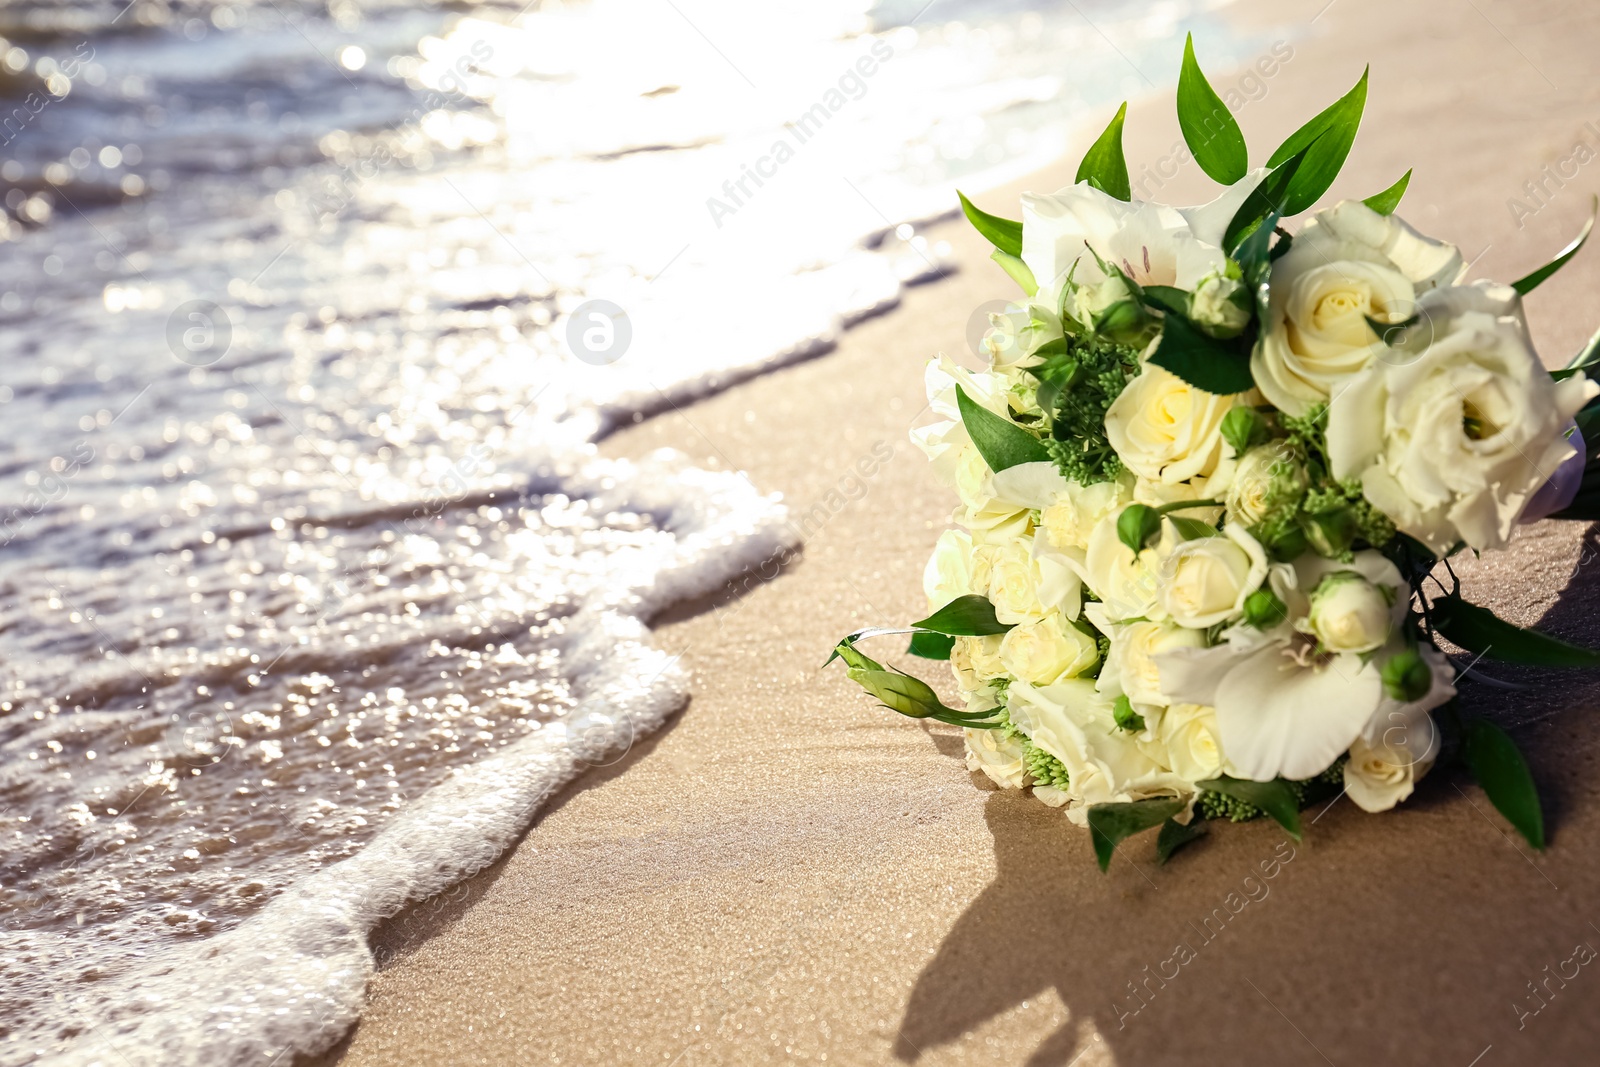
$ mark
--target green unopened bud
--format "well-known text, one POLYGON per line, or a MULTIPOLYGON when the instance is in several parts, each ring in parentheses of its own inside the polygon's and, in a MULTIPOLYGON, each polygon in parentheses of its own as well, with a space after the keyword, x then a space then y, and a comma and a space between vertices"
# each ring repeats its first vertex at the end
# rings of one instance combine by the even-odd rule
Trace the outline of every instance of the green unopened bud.
POLYGON ((1244 601, 1244 622, 1261 630, 1269 629, 1282 623, 1287 617, 1288 612, 1286 604, 1270 588, 1262 587, 1249 595, 1244 601))
POLYGON ((1147 543, 1160 532, 1161 515, 1156 509, 1146 505, 1136 503, 1128 506, 1118 518, 1117 529, 1120 541, 1136 554, 1142 552, 1147 543))
POLYGON ((1392 698, 1407 704, 1423 699, 1432 687, 1432 671, 1416 649, 1406 649, 1390 658, 1381 669, 1381 676, 1385 691, 1392 698))
POLYGON ((1118 301, 1107 307, 1095 320, 1093 329, 1095 333, 1115 339, 1125 337, 1143 328, 1148 317, 1144 309, 1137 301, 1127 299, 1118 301))
POLYGON ((1271 558, 1276 562, 1291 562, 1305 554, 1309 547, 1307 538, 1303 530, 1296 524, 1286 529, 1273 540, 1263 543, 1271 558))
POLYGON ((1301 521, 1309 546, 1322 556, 1329 558, 1342 558, 1349 552, 1358 532, 1358 524, 1353 509, 1343 507, 1313 515, 1303 516, 1301 521))
POLYGON ((927 684, 916 678, 896 671, 851 668, 847 674, 889 709, 914 718, 927 718, 951 711, 941 703, 936 694, 927 684))
POLYGON ((1264 416, 1253 407, 1243 405, 1232 408, 1224 417, 1220 431, 1224 440, 1233 447, 1235 454, 1241 456, 1251 448, 1266 442, 1269 437, 1269 430, 1264 416))
POLYGON ((1114 703, 1113 712, 1115 724, 1119 729, 1129 732, 1137 732, 1142 731, 1147 727, 1144 718, 1134 710, 1130 698, 1125 695, 1119 695, 1114 703))

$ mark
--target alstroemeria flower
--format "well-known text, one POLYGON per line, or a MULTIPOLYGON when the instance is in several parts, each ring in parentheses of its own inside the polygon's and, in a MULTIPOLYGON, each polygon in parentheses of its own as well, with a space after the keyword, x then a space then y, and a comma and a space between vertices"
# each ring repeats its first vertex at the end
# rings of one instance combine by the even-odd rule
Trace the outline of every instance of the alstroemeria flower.
POLYGON ((1291 568, 1278 565, 1269 578, 1274 590, 1289 608, 1287 621, 1265 632, 1243 624, 1229 630, 1224 643, 1207 649, 1178 649, 1155 656, 1164 692, 1172 701, 1214 706, 1226 761, 1242 776, 1259 781, 1308 778, 1322 772, 1372 726, 1393 714, 1415 715, 1443 703, 1454 694, 1447 660, 1427 657, 1436 681, 1424 699, 1407 705, 1386 695, 1380 673, 1385 656, 1404 647, 1402 628, 1407 608, 1406 585, 1396 567, 1377 551, 1365 551, 1346 564, 1306 555, 1291 568), (1309 606, 1307 595, 1328 572, 1351 569, 1373 584, 1395 590, 1391 633, 1384 650, 1373 656, 1322 651, 1304 620, 1309 606))
POLYGON ((1054 194, 1025 194, 1023 198, 1023 244, 1022 258, 1040 284, 1039 298, 1056 304, 1069 271, 1075 284, 1094 290, 1109 279, 1094 257, 1118 266, 1139 285, 1166 285, 1192 290, 1208 275, 1225 272, 1227 257, 1221 246, 1227 224, 1267 171, 1257 168, 1208 204, 1190 208, 1176 208, 1145 201, 1123 202, 1087 184, 1077 184, 1054 194))

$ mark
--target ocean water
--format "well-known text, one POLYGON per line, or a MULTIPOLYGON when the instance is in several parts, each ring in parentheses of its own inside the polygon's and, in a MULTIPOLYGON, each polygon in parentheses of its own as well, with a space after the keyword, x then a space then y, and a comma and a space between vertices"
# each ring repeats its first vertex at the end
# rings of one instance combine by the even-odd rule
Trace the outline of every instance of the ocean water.
POLYGON ((650 640, 648 619, 799 544, 781 502, 736 472, 695 470, 669 454, 636 464, 599 459, 594 443, 613 429, 831 347, 846 328, 953 266, 918 227, 950 211, 953 184, 976 191, 1064 152, 1076 119, 1170 79, 1185 31, 1235 49, 1209 15, 1187 4, 910 2, 477 4, 0 0, 0 894, 0 1063, 257 1064, 329 1046, 358 1015, 372 962, 365 938, 376 921, 488 864, 524 830, 542 801, 589 766, 614 760, 683 705, 683 674, 650 640))

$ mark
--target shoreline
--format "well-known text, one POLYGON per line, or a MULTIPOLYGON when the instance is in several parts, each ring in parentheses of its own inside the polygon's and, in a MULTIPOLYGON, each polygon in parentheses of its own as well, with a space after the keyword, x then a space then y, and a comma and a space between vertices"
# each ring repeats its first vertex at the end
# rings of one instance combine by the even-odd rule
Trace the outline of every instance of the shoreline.
MULTIPOLYGON (((1238 1059, 1246 1044, 1274 1062, 1473 1062, 1575 1062, 1600 1034, 1582 985, 1527 1020, 1509 1007, 1588 930, 1600 835, 1600 789, 1582 774, 1600 750, 1580 711, 1600 685, 1548 671, 1527 694, 1471 693, 1472 699, 1522 719, 1541 704, 1568 709, 1521 732, 1552 815, 1552 850, 1536 857, 1512 844, 1478 792, 1457 772, 1440 769, 1392 816, 1370 817, 1338 802, 1321 812, 1271 890, 1288 902, 1238 913, 1218 947, 1169 980, 1145 971, 1276 849, 1282 834, 1262 822, 1213 828, 1208 846, 1158 869, 1136 841, 1100 876, 1083 832, 1031 799, 975 788, 954 730, 927 728, 873 708, 840 673, 815 667, 842 633, 921 615, 921 567, 951 504, 905 435, 922 407, 921 366, 931 354, 963 345, 975 312, 1013 292, 962 219, 929 226, 929 241, 950 240, 963 271, 906 292, 899 308, 853 327, 831 354, 772 372, 606 437, 602 454, 633 458, 670 445, 706 468, 743 470, 762 491, 782 491, 796 522, 821 506, 825 515, 779 572, 668 611, 651 622, 657 647, 682 655, 693 696, 681 715, 611 766, 592 771, 550 804, 518 845, 477 876, 389 921, 372 940, 380 963, 364 1018, 328 1060, 345 1063, 596 1062, 683 1064, 778 1062, 1152 1064, 1238 1059), (1141 1009, 1129 1019, 1115 1009, 1142 986, 1141 1009)), ((1582 223, 1584 173, 1520 220, 1503 203, 1561 157, 1600 106, 1577 94, 1600 19, 1553 4, 1525 5, 1513 45, 1505 12, 1427 3, 1394 14, 1370 0, 1293 5, 1321 34, 1291 39, 1294 55, 1240 115, 1257 155, 1347 88, 1370 58, 1375 68, 1364 128, 1336 192, 1359 198, 1418 167, 1400 214, 1461 246, 1478 273, 1513 278, 1563 245, 1582 223)), ((1593 642, 1600 629, 1600 585, 1580 569, 1567 599, 1556 598, 1590 540, 1582 526, 1544 524, 1462 574, 1470 592, 1514 620, 1593 642)), ((1555 364, 1589 335, 1585 295, 1600 284, 1600 262, 1590 250, 1528 301, 1536 341, 1555 364)), ((1180 139, 1168 91, 1130 107, 1126 150, 1134 174, 1180 139)), ((1210 183, 1192 165, 1161 181, 1159 199, 1181 204, 1209 198, 1210 183)), ((1000 215, 1021 189, 1069 182, 1076 157, 982 198, 1000 215)), ((1257 32, 1287 13, 1254 0, 1227 7, 1224 17, 1257 32)))

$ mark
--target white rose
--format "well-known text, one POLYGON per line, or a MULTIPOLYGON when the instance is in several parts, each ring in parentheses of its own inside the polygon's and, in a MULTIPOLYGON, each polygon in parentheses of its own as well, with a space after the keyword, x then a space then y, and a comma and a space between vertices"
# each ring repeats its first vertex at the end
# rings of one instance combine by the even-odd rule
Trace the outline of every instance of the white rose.
POLYGON ((973 545, 971 535, 964 530, 947 530, 940 535, 924 571, 923 583, 930 610, 936 610, 957 598, 972 593, 972 559, 973 545))
POLYGON ((1154 796, 1183 795, 1193 787, 1152 758, 1134 736, 1116 728, 1112 703, 1096 692, 1091 680, 1069 679, 1047 686, 1036 687, 1020 680, 1012 683, 1007 694, 1012 723, 1030 737, 1033 743, 1061 761, 1070 775, 1066 792, 1069 818, 1081 825, 1086 821, 1086 808, 1093 804, 1117 801, 1122 802, 1154 796))
POLYGON ((994 607, 997 620, 1005 624, 1018 624, 1036 621, 1044 617, 1046 611, 1039 598, 1040 573, 1038 563, 1033 559, 1030 542, 1017 540, 997 547, 993 555, 989 578, 988 597, 994 607))
POLYGON ((1100 598, 1105 615, 1111 622, 1147 615, 1156 607, 1158 583, 1157 574, 1161 558, 1160 545, 1146 548, 1136 556, 1118 537, 1117 522, 1124 508, 1119 508, 1101 519, 1091 533, 1085 557, 1083 578, 1090 590, 1100 598))
POLYGON ((1366 320, 1401 321, 1413 313, 1418 295, 1455 277, 1462 267, 1458 249, 1421 236, 1399 219, 1380 215, 1359 202, 1344 202, 1316 215, 1301 231, 1287 253, 1273 264, 1269 284, 1269 309, 1260 341, 1252 355, 1252 372, 1263 395, 1279 409, 1299 417, 1336 392, 1340 384, 1370 365, 1385 346, 1366 320))
POLYGON ((1359 737, 1352 743, 1344 770, 1344 786, 1352 801, 1367 812, 1387 811, 1411 795, 1415 782, 1431 768, 1439 749, 1437 730, 1428 714, 1419 714, 1403 724, 1389 728, 1376 738, 1359 737))
POLYGON ((1177 544, 1162 563, 1159 581, 1159 602, 1174 621, 1183 626, 1203 629, 1242 614, 1245 599, 1261 585, 1268 572, 1268 560, 1260 544, 1241 526, 1229 525, 1222 536, 1202 538, 1177 544))
POLYGON ((1129 469, 1145 478, 1171 484, 1214 473, 1223 455, 1222 419, 1240 401, 1240 396, 1220 396, 1200 390, 1160 367, 1148 364, 1131 380, 1106 412, 1105 425, 1108 441, 1129 469))
POLYGON ((1003 731, 968 729, 964 731, 966 746, 966 765, 969 771, 981 771, 998 785, 1004 788, 1021 789, 1026 782, 1027 772, 1022 743, 1014 737, 1009 739, 1000 736, 1003 731))
POLYGON ((1511 287, 1481 285, 1436 290, 1419 301, 1419 323, 1411 328, 1392 362, 1375 363, 1346 386, 1328 412, 1329 463, 1336 478, 1360 477, 1366 498, 1400 527, 1441 554, 1460 540, 1479 550, 1504 545, 1527 501, 1575 451, 1562 433, 1570 419, 1600 388, 1581 373, 1559 382, 1552 380, 1530 345, 1520 314, 1520 298, 1511 287))
POLYGON ((1394 630, 1393 607, 1397 591, 1378 586, 1354 571, 1342 570, 1324 576, 1311 593, 1306 625, 1319 641, 1321 648, 1329 652, 1362 654, 1376 650, 1388 642, 1394 630))
POLYGON ((999 659, 1008 672, 1013 676, 1035 685, 1050 685, 1062 679, 1075 676, 1092 667, 1098 660, 1098 648, 1095 640, 1071 624, 1057 611, 1038 621, 1016 625, 1003 636, 999 651, 999 659))
POLYGON ((1002 635, 991 635, 983 637, 957 637, 953 642, 950 663, 959 688, 965 693, 972 693, 984 689, 990 681, 1006 676, 1006 671, 998 656, 1002 635))
POLYGON ((1087 550, 1091 533, 1101 520, 1127 503, 1129 498, 1128 482, 1123 479, 1095 484, 1085 487, 1069 481, 1069 490, 1041 511, 1041 526, 1051 546, 1060 550, 1074 549, 1087 550))
POLYGON ((1173 772, 1193 783, 1217 777, 1224 773, 1224 758, 1214 709, 1202 705, 1177 704, 1166 708, 1161 714, 1157 734, 1168 755, 1168 765, 1173 772))
POLYGON ((1190 303, 1190 317, 1214 336, 1231 339, 1241 333, 1250 320, 1251 311, 1247 298, 1241 296, 1243 289, 1241 282, 1224 274, 1214 273, 1204 278, 1193 293, 1190 303))
POLYGON ((1155 621, 1137 621, 1114 626, 1109 634, 1111 647, 1097 684, 1099 690, 1110 695, 1125 695, 1134 703, 1162 705, 1169 702, 1161 690, 1160 673, 1153 656, 1183 647, 1204 647, 1206 640, 1203 631, 1155 621))
POLYGON ((1302 495, 1309 485, 1308 473, 1297 450, 1286 441, 1279 440, 1250 449, 1238 462, 1225 498, 1229 520, 1245 526, 1252 526, 1261 521, 1278 505, 1292 502, 1302 495))

